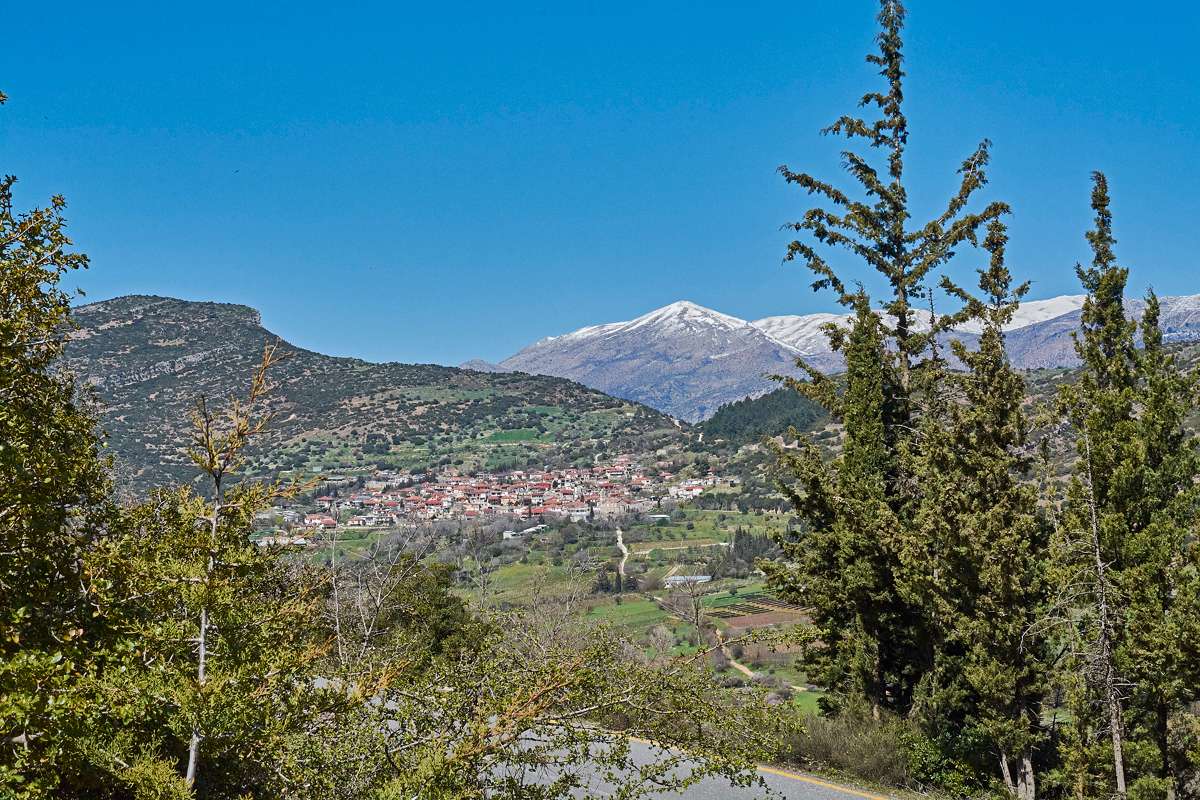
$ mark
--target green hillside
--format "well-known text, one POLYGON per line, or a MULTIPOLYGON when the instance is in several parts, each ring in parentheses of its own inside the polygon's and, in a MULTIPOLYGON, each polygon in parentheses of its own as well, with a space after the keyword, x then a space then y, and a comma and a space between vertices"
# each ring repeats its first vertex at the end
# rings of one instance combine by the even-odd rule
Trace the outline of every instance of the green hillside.
POLYGON ((724 405, 710 418, 697 426, 704 434, 706 442, 724 443, 735 447, 760 441, 763 437, 781 434, 791 426, 800 431, 811 431, 825 425, 829 419, 827 412, 818 404, 789 388, 781 388, 756 398, 747 398, 724 405))
MULTIPOLYGON (((591 460, 596 453, 647 452, 685 439, 685 434, 664 414, 561 379, 517 373, 485 373, 434 365, 381 364, 323 355, 280 342, 285 359, 272 376, 278 385, 270 403, 276 419, 255 451, 251 469, 260 475, 290 470, 354 473, 385 467, 421 469, 452 464, 466 469, 591 460)), ((199 396, 220 400, 243 391, 266 343, 276 340, 251 307, 147 296, 129 296, 79 307, 75 312, 77 329, 67 350, 68 366, 81 382, 93 387, 102 406, 100 414, 123 483, 135 492, 166 479, 189 480, 193 471, 181 449, 186 440, 189 409, 199 396)))

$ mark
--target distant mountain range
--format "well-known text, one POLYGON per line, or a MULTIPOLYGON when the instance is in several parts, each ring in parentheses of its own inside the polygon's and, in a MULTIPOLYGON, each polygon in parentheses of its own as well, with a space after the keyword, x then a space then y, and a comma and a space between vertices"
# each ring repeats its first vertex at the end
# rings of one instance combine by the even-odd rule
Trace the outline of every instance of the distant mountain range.
MULTIPOLYGON (((694 422, 708 418, 724 404, 765 393, 775 386, 766 376, 773 374, 796 374, 795 359, 801 357, 822 370, 838 371, 841 359, 829 349, 824 329, 825 324, 847 324, 850 315, 830 313, 768 317, 750 322, 682 300, 626 322, 600 324, 540 340, 497 364, 480 361, 467 362, 463 368, 487 372, 516 371, 569 378, 612 395, 654 407, 679 419, 694 422)), ((1084 296, 1071 295, 1024 302, 1008 329, 1009 348, 1015 364, 1022 368, 1067 367, 1077 364, 1071 333, 1077 329, 1084 296)), ((1162 322, 1168 341, 1200 340, 1200 295, 1163 298, 1162 322)), ((978 327, 969 323, 951 335, 971 347, 977 342, 978 327)), ((1132 299, 1128 311, 1139 317, 1144 303, 1132 299)))
POLYGON ((270 378, 279 385, 269 401, 276 418, 253 452, 248 471, 264 476, 294 469, 306 474, 361 474, 379 467, 422 469, 452 465, 464 469, 592 461, 593 455, 638 451, 687 440, 689 433, 660 412, 560 378, 513 373, 490 374, 444 366, 368 362, 324 355, 289 345, 264 328, 257 310, 241 305, 195 302, 150 296, 127 296, 75 308, 76 325, 67 348, 67 366, 82 384, 91 386, 101 403, 100 421, 116 459, 122 487, 137 495, 150 486, 188 480, 196 474, 182 449, 188 438, 190 410, 199 396, 218 401, 243 392, 267 342, 277 342, 284 359, 270 378))

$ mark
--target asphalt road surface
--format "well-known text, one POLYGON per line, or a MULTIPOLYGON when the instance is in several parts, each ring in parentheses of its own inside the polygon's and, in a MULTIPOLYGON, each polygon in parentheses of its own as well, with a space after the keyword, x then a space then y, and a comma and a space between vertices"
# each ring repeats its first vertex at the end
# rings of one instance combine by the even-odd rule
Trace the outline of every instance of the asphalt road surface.
MULTIPOLYGON (((842 786, 813 777, 781 769, 762 767, 759 772, 768 789, 734 787, 724 780, 708 779, 680 793, 666 793, 656 796, 662 800, 673 798, 680 800, 758 800, 762 798, 785 798, 789 800, 891 800, 884 795, 842 786)), ((655 761, 655 747, 635 739, 631 742, 633 758, 640 764, 655 761)), ((598 778, 589 787, 594 794, 603 794, 606 787, 598 778)))

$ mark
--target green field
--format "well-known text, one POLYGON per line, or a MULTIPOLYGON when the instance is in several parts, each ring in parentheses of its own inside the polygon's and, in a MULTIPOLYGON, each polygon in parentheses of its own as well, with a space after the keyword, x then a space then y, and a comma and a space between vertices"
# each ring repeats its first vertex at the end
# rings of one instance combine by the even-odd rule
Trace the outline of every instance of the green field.
POLYGON ((648 542, 680 543, 692 540, 704 540, 727 542, 739 528, 749 533, 764 534, 786 530, 787 517, 779 514, 756 514, 727 511, 686 508, 681 510, 684 518, 667 522, 643 521, 631 526, 626 533, 627 543, 648 542))
POLYGON ((708 608, 719 608, 739 603, 762 595, 766 585, 760 581, 755 581, 736 588, 711 594, 703 598, 703 605, 708 608))
POLYGON ((627 596, 622 598, 622 602, 618 604, 614 601, 599 604, 588 615, 591 619, 610 623, 617 627, 633 632, 644 632, 655 625, 667 622, 671 617, 651 600, 637 596, 627 596))
POLYGON ((544 437, 536 430, 531 428, 522 428, 520 429, 515 429, 495 431, 486 438, 486 441, 494 443, 502 443, 534 441, 544 437))

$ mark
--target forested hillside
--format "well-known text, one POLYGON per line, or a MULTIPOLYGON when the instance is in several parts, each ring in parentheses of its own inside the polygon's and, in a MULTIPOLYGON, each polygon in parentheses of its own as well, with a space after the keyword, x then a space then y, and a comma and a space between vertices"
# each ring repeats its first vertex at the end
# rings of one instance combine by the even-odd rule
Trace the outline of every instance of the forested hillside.
POLYGON ((798 431, 812 431, 830 420, 826 410, 810 399, 789 388, 781 388, 759 397, 743 399, 723 406, 710 418, 697 426, 707 443, 735 446, 759 442, 765 437, 779 435, 792 426, 798 431))

